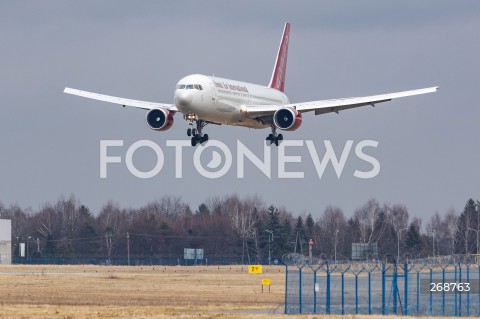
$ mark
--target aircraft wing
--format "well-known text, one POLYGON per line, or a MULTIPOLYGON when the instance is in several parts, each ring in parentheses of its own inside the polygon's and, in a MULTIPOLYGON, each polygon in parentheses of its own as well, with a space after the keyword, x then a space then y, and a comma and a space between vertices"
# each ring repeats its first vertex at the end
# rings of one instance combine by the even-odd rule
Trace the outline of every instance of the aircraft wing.
POLYGON ((160 108, 167 109, 173 112, 177 112, 178 110, 175 105, 171 104, 167 104, 161 103, 151 102, 135 100, 125 98, 117 97, 95 93, 66 87, 64 90, 64 93, 75 95, 91 99, 117 104, 124 106, 129 106, 142 109, 148 110, 160 108))
POLYGON ((241 112, 247 115, 258 115, 256 116, 272 114, 280 108, 287 107, 292 107, 301 112, 315 111, 315 115, 318 115, 333 112, 337 112, 367 105, 375 106, 378 103, 390 101, 397 98, 423 94, 435 92, 439 87, 429 87, 431 88, 426 88, 400 92, 385 94, 363 97, 344 98, 338 99, 324 100, 308 102, 280 105, 245 105, 241 107, 241 112))

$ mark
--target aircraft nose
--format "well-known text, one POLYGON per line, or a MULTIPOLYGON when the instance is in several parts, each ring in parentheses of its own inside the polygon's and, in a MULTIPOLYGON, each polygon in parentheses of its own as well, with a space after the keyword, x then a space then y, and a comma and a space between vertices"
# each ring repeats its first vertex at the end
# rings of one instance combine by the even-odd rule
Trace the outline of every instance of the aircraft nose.
POLYGON ((193 95, 191 91, 187 90, 177 90, 176 94, 175 95, 176 101, 176 105, 181 107, 185 107, 189 106, 192 102, 193 98, 193 95))

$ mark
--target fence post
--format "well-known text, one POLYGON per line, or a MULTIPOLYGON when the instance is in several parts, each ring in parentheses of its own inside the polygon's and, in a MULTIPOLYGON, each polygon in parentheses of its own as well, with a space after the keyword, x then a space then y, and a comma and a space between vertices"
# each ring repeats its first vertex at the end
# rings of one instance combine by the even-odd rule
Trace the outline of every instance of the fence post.
MULTIPOLYGON (((445 293, 443 289, 442 292, 442 316, 445 316, 445 293)), ((445 281, 445 268, 442 268, 442 283, 446 282, 445 281)))
POLYGON ((317 311, 316 306, 317 308, 317 291, 316 287, 317 283, 317 271, 318 269, 314 271, 314 311, 315 315, 317 311))
POLYGON ((417 298, 416 307, 416 315, 419 316, 420 314, 420 271, 418 270, 416 271, 417 275, 417 293, 416 300, 417 298))
MULTIPOLYGON (((341 275, 341 294, 342 310, 342 315, 346 314, 345 313, 344 304, 345 306, 344 293, 345 293, 344 288, 344 272, 342 272, 341 275)), ((480 268, 479 269, 480 271, 480 268)))
MULTIPOLYGON (((462 292, 459 292, 459 315, 461 318, 462 314, 462 292)), ((462 282, 462 266, 459 262, 459 282, 462 282)))
POLYGON ((358 314, 358 275, 359 274, 355 273, 355 314, 358 314))
POLYGON ((382 315, 386 315, 385 306, 386 281, 385 275, 386 269, 385 263, 382 263, 382 315))
MULTIPOLYGON (((457 316, 457 309, 458 305, 457 298, 457 292, 455 289, 454 296, 454 316, 457 316)), ((454 272, 454 277, 456 283, 457 281, 457 265, 455 265, 454 272)))
POLYGON ((393 292, 393 314, 397 315, 397 296, 398 288, 397 283, 398 261, 396 260, 394 264, 394 270, 393 274, 392 287, 391 291, 393 292))
POLYGON ((302 268, 299 268, 299 312, 301 315, 302 311, 302 268))
POLYGON ((326 304, 326 314, 330 314, 330 296, 331 292, 330 279, 330 269, 328 261, 327 263, 327 279, 326 304))
POLYGON ((372 314, 371 301, 371 274, 372 273, 368 272, 368 312, 370 316, 372 314))
MULTIPOLYGON (((467 311, 467 316, 470 316, 470 291, 471 290, 467 291, 467 307, 466 305, 467 311)), ((466 274, 467 278, 466 282, 470 282, 470 276, 469 265, 467 265, 466 268, 466 274)))
POLYGON ((407 316, 408 316, 408 276, 408 271, 409 271, 407 262, 404 265, 404 315, 407 316))
MULTIPOLYGON (((434 315, 433 314, 433 310, 432 308, 433 298, 432 291, 430 288, 429 303, 429 308, 430 316, 434 315)), ((434 282, 433 281, 433 271, 431 267, 430 269, 430 283, 434 282)))
POLYGON ((288 300, 288 271, 288 267, 289 266, 285 265, 286 270, 285 273, 285 305, 284 314, 287 314, 288 300))

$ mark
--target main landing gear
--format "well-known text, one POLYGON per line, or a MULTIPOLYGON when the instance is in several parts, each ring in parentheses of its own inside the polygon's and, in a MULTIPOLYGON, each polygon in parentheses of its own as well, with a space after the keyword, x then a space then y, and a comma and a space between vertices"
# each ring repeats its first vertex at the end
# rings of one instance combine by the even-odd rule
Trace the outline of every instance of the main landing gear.
POLYGON ((278 134, 277 136, 276 130, 276 126, 272 124, 271 129, 272 129, 272 133, 268 135, 267 139, 266 137, 267 145, 272 146, 270 145, 275 144, 277 147, 283 139, 283 135, 282 134, 278 134))
POLYGON ((202 129, 209 123, 202 120, 197 120, 196 123, 196 128, 193 127, 193 121, 191 121, 189 125, 192 126, 187 129, 187 136, 191 137, 191 144, 192 146, 196 146, 198 144, 203 144, 208 141, 209 137, 208 138, 208 134, 202 134, 202 129))

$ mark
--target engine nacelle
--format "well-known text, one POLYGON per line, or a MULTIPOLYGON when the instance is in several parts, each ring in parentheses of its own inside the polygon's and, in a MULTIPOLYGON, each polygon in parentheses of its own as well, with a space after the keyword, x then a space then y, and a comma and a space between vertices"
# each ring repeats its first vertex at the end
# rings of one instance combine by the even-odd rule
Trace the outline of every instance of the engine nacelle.
POLYGON ((146 121, 149 127, 154 130, 159 131, 163 131, 167 130, 172 126, 174 121, 173 114, 172 112, 166 109, 160 109, 153 109, 148 112, 146 117, 146 121))
POLYGON ((294 108, 283 108, 276 111, 273 116, 273 120, 276 127, 286 131, 293 131, 299 128, 302 122, 302 115, 294 108))

